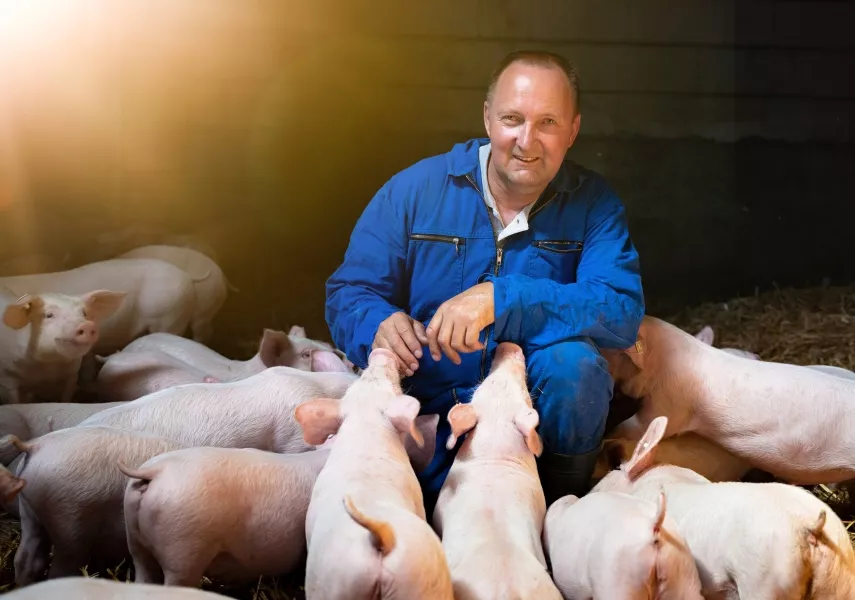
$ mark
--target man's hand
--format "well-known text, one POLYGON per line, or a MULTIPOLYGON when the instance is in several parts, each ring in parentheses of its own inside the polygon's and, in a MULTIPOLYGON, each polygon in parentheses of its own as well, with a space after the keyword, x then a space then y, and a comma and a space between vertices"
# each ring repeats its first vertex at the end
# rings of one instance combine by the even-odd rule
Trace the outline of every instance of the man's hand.
POLYGON ((400 371, 411 377, 418 367, 418 361, 422 356, 422 347, 428 344, 428 340, 423 324, 403 312, 395 312, 380 324, 371 349, 382 348, 390 349, 398 357, 400 371))
POLYGON ((494 322, 494 299, 492 282, 485 282, 474 286, 443 303, 437 311, 427 327, 427 337, 431 355, 436 362, 441 359, 440 349, 454 363, 458 365, 462 362, 458 352, 466 353, 480 350, 484 347, 479 341, 480 332, 487 326, 494 322))

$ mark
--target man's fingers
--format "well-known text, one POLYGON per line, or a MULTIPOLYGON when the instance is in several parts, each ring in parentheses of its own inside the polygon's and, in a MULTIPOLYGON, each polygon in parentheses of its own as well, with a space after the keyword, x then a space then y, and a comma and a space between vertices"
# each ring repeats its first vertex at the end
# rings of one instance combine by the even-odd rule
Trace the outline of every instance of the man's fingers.
POLYGON ((418 367, 418 362, 409 349, 400 335, 392 332, 393 339, 390 341, 391 349, 399 358, 403 362, 402 366, 407 376, 411 376, 418 367))
MULTIPOLYGON (((416 360, 420 359, 422 355, 421 345, 417 339, 412 324, 412 320, 408 318, 406 321, 396 325, 397 332, 416 360)), ((419 365, 416 364, 410 364, 410 367, 415 370, 419 365)))
POLYGON ((426 333, 425 327, 420 321, 413 319, 412 322, 414 332, 419 342, 423 346, 428 345, 428 337, 426 333))
POLYGON ((443 325, 438 333, 437 340, 443 352, 454 364, 459 365, 461 360, 457 352, 450 345, 452 335, 454 327, 454 322, 449 319, 443 321, 443 325))
POLYGON ((437 337, 441 327, 443 319, 441 308, 434 316, 430 322, 426 331, 426 336, 428 340, 429 350, 434 361, 440 361, 442 354, 439 346, 437 337))
POLYGON ((467 351, 465 345, 466 331, 466 327, 458 324, 453 329, 450 344, 451 348, 457 351, 467 351))
POLYGON ((483 345, 479 340, 480 331, 476 325, 472 324, 467 327, 464 341, 466 350, 467 349, 474 352, 483 349, 483 345))

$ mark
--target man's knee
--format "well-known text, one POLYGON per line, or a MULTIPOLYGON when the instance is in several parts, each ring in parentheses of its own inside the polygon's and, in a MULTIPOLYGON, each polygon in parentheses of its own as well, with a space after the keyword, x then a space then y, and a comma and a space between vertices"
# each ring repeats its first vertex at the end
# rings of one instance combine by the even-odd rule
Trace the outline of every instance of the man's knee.
POLYGON ((607 362, 589 341, 580 339, 562 343, 538 351, 530 357, 529 372, 533 400, 540 417, 540 431, 547 451, 565 454, 575 454, 589 451, 599 445, 603 434, 613 388, 613 380, 609 374, 607 362))
POLYGON ((565 402, 575 401, 580 394, 600 396, 607 396, 606 403, 611 396, 613 388, 613 380, 609 374, 607 362, 592 343, 586 340, 579 339, 558 344, 539 351, 542 356, 537 356, 531 370, 540 387, 563 389, 567 393, 559 394, 553 399, 565 402))

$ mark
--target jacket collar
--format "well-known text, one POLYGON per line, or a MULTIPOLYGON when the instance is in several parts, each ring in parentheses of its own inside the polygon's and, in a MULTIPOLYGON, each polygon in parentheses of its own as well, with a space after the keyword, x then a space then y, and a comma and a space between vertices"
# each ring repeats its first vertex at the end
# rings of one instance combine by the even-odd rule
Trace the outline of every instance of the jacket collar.
MULTIPOLYGON (((475 182, 480 182, 480 171, 479 148, 490 142, 489 138, 473 138, 463 142, 455 144, 446 155, 449 174, 456 177, 470 175, 475 182)), ((547 188, 559 192, 572 192, 579 188, 586 178, 582 168, 570 159, 565 158, 560 169, 547 188)))

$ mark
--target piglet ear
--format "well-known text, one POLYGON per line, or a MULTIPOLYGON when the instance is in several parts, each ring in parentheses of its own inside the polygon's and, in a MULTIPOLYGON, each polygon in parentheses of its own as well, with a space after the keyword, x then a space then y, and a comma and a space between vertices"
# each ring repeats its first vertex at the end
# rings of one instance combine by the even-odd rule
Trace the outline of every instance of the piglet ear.
POLYGON ((635 481, 648 469, 653 465, 656 447, 663 437, 667 427, 668 419, 663 415, 652 420, 646 431, 637 444, 633 453, 629 461, 624 464, 623 467, 631 481, 635 481))
POLYGON ((43 300, 38 296, 24 295, 14 303, 7 306, 3 316, 3 323, 12 329, 19 330, 27 326, 30 323, 34 309, 43 307, 43 300))
POLYGON ((96 322, 100 322, 116 313, 122 305, 127 296, 127 292, 115 292, 107 290, 95 290, 82 296, 85 305, 87 318, 96 322))
POLYGON ((306 331, 304 327, 295 325, 289 329, 288 335, 291 335, 297 337, 307 338, 306 331))
POLYGON ((695 333, 695 338, 707 345, 712 346, 714 341, 714 331, 711 326, 705 325, 696 335, 695 333))
POLYGON ((317 398, 298 405, 295 410, 295 419, 303 429, 305 443, 313 445, 322 445, 330 435, 336 434, 341 424, 342 420, 339 401, 331 398, 317 398))
POLYGON ((452 449, 457 442, 458 438, 465 434, 476 426, 478 419, 475 409, 469 404, 456 404, 449 412, 447 417, 451 429, 451 433, 447 440, 446 445, 447 449, 452 449))
POLYGON ((532 408, 523 410, 516 415, 514 419, 514 424, 525 439, 527 447, 536 457, 540 456, 543 450, 542 442, 539 436, 535 430, 539 423, 539 416, 536 410, 532 408))
POLYGON ((405 438, 404 444, 412 466, 415 472, 419 473, 426 469, 434 457, 436 445, 437 429, 439 418, 439 414, 425 415, 418 416, 415 420, 415 427, 421 434, 425 444, 418 446, 412 435, 408 433, 405 438))
POLYGON ((417 427, 415 421, 421 408, 420 402, 414 397, 407 395, 401 395, 394 398, 385 412, 386 416, 398 432, 410 435, 415 443, 419 448, 423 448, 425 443, 423 436, 417 427))
POLYGON ((261 341, 258 350, 258 354, 262 362, 266 367, 283 366, 287 366, 293 364, 295 351, 292 340, 283 332, 271 329, 264 329, 261 341))

